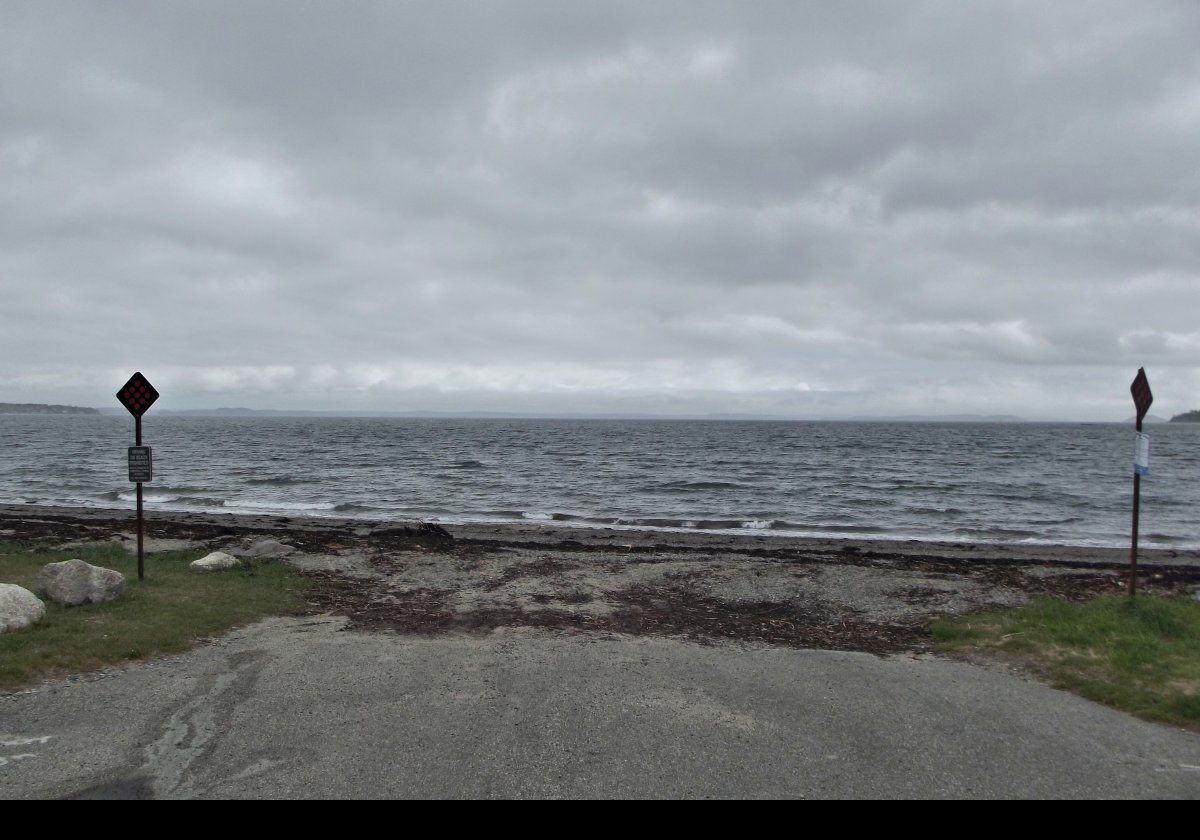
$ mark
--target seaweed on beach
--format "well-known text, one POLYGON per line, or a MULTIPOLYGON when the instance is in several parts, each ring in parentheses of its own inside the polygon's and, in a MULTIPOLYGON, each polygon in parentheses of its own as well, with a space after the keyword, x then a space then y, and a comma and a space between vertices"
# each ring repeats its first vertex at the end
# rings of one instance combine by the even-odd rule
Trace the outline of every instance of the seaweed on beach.
POLYGON ((616 594, 620 607, 611 619, 612 630, 637 635, 669 635, 704 643, 722 640, 771 644, 791 647, 865 651, 880 654, 925 649, 929 634, 920 627, 878 624, 835 615, 817 605, 770 602, 729 601, 706 596, 683 587, 658 589, 638 587, 616 594))
POLYGON ((490 591, 496 590, 515 580, 525 577, 546 577, 560 574, 569 569, 570 565, 548 557, 543 557, 531 562, 512 564, 505 569, 499 577, 484 584, 484 589, 490 591))
MULTIPOLYGON (((884 653, 927 649, 926 621, 934 615, 1000 604, 1018 604, 1043 594, 1080 602, 1121 588, 1125 565, 1066 548, 1055 560, 1036 560, 1017 548, 864 543, 837 545, 792 541, 766 545, 757 539, 698 541, 691 534, 668 544, 657 534, 559 534, 498 528, 483 537, 456 537, 438 525, 256 517, 247 518, 155 513, 147 519, 147 537, 193 541, 197 547, 221 548, 234 541, 268 537, 287 542, 302 555, 367 557, 373 580, 317 570, 305 572, 316 584, 309 594, 311 610, 348 616, 351 628, 413 634, 490 631, 502 627, 538 627, 573 632, 683 638, 704 644, 726 641, 884 653), (973 548, 968 555, 938 553, 973 548)), ((129 538, 131 520, 113 511, 76 512, 43 508, 8 512, 0 518, 0 532, 6 540, 54 545, 129 538)), ((1145 563, 1138 572, 1141 592, 1185 596, 1200 587, 1200 565, 1145 563)))
MULTIPOLYGON (((928 632, 921 627, 872 623, 834 615, 816 605, 731 601, 709 597, 680 586, 658 588, 638 586, 607 594, 616 607, 609 615, 592 615, 555 609, 525 609, 509 606, 488 606, 457 612, 448 607, 452 590, 420 589, 399 592, 381 590, 331 572, 306 572, 320 583, 309 594, 309 604, 316 610, 348 616, 351 629, 429 635, 451 631, 488 632, 501 627, 532 627, 570 632, 615 633, 637 636, 667 636, 707 644, 723 641, 779 645, 788 647, 864 651, 880 654, 924 650, 928 645, 928 632)), ((584 603, 592 599, 585 593, 571 593, 561 598, 534 598, 535 603, 584 603)))

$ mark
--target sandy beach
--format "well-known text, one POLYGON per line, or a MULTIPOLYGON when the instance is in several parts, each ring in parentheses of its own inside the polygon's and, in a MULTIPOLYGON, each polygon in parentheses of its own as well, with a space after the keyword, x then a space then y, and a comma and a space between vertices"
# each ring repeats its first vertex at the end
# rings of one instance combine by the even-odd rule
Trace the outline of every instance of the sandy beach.
MULTIPOLYGON (((280 543, 277 555, 319 581, 311 600, 314 612, 347 616, 351 627, 408 634, 481 633, 501 627, 539 627, 574 633, 652 635, 707 641, 728 640, 798 647, 887 653, 927 648, 926 622, 933 616, 1022 603, 1042 593, 1078 600, 1121 590, 1127 569, 1128 551, 1077 547, 837 540, 561 527, 545 524, 448 526, 355 520, 153 512, 147 515, 147 551, 183 548, 242 551, 265 538, 280 543)), ((133 514, 124 510, 0 507, 0 538, 33 539, 59 546, 118 539, 133 548, 133 514)), ((1139 587, 1146 592, 1191 593, 1200 587, 1200 551, 1151 550, 1141 553, 1139 587)))

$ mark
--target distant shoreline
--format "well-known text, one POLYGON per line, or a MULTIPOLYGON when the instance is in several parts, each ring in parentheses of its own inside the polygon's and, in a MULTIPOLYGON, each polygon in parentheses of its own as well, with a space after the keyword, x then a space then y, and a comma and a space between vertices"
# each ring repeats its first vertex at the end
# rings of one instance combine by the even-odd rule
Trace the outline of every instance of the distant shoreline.
POLYGON ((102 412, 95 408, 62 405, 27 403, 0 403, 0 415, 98 415, 102 412))
MULTIPOLYGON (((541 421, 647 422, 837 424, 923 424, 1020 425, 1116 425, 1133 424, 1136 418, 1112 419, 1031 418, 1004 414, 989 415, 965 413, 934 415, 908 415, 788 416, 724 413, 701 414, 597 413, 495 411, 375 410, 259 409, 237 407, 156 409, 148 416, 164 418, 286 419, 371 419, 541 421)), ((50 404, 0 402, 0 415, 57 415, 126 416, 126 411, 119 406, 91 407, 50 404)), ((1155 415, 1144 417, 1144 422, 1153 424, 1182 423, 1200 423, 1200 412, 1194 411, 1167 418, 1155 415)))

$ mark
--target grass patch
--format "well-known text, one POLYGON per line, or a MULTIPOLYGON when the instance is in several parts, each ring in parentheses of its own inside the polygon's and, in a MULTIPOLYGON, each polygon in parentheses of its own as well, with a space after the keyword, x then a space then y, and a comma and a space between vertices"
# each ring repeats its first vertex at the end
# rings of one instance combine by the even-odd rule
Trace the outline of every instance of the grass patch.
POLYGON ((92 670, 106 665, 185 651, 201 638, 218 635, 231 628, 266 616, 299 612, 305 605, 303 594, 310 584, 283 563, 267 563, 219 573, 196 574, 187 565, 205 553, 198 551, 156 553, 146 557, 146 581, 137 581, 136 559, 116 544, 56 553, 25 544, 0 542, 0 582, 17 584, 34 591, 38 571, 44 564, 74 557, 124 573, 127 581, 125 593, 113 602, 67 608, 48 602, 45 619, 27 629, 0 634, 0 690, 11 690, 40 678, 92 670))
POLYGON ((1031 668, 1058 687, 1150 720, 1200 729, 1200 603, 1193 600, 1140 595, 1132 603, 1125 596, 1105 596, 1081 604, 1043 597, 1021 607, 938 619, 931 624, 932 635, 942 650, 979 650, 992 652, 1031 668))

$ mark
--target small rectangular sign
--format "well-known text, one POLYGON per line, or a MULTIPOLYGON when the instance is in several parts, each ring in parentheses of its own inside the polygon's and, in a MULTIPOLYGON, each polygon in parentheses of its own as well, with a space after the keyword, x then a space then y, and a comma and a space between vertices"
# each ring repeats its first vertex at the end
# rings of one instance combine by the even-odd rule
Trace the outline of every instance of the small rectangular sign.
POLYGON ((1135 436, 1135 455, 1134 464, 1136 473, 1141 476, 1145 476, 1149 474, 1150 457, 1150 438, 1148 434, 1144 433, 1137 433, 1135 436))
POLYGON ((152 464, 152 448, 148 446, 134 446, 128 448, 128 473, 130 482, 152 482, 153 469, 152 464))

